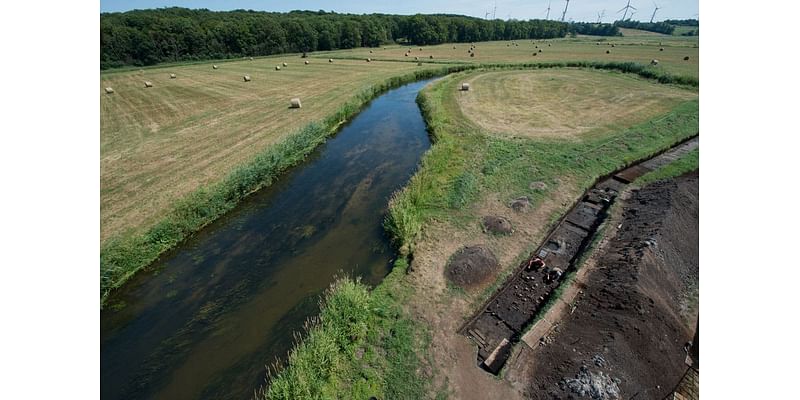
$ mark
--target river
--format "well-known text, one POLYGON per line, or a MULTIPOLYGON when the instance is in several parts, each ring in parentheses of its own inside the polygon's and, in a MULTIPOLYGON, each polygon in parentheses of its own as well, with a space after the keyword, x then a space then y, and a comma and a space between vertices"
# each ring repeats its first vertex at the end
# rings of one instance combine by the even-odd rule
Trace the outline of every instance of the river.
POLYGON ((358 276, 373 286, 388 274, 394 255, 381 225, 391 193, 405 185, 430 143, 422 117, 414 98, 427 81, 420 81, 389 91, 374 100, 334 136, 314 151, 305 162, 291 169, 269 187, 250 196, 231 212, 208 226, 113 293, 101 315, 101 398, 106 399, 248 399, 265 380, 265 366, 283 362, 305 320, 318 312, 319 295, 339 275, 358 276))

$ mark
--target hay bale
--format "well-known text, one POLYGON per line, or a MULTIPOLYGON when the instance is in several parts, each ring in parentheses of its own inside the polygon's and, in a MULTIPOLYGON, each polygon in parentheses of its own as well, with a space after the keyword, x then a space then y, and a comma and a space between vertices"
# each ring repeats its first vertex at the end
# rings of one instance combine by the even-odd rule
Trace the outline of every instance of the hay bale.
POLYGON ((600 44, 600 42, 597 42, 596 45, 599 46, 600 44))
POLYGON ((548 47, 552 46, 550 45, 552 44, 548 43, 548 47))
POLYGON ((461 90, 464 91, 469 91, 470 89, 470 84, 465 82, 461 84, 461 90))
POLYGON ((422 66, 423 65, 420 61, 419 63, 418 61, 417 66, 422 66))
POLYGON ((145 81, 144 84, 146 88, 149 88, 153 86, 152 82, 148 81, 145 81))
POLYGON ((283 67, 287 67, 289 65, 285 62, 282 63, 283 67))
POLYGON ((114 92, 113 88, 109 87, 106 87, 105 89, 105 93, 110 94, 114 93, 114 92))
POLYGON ((172 73, 170 75, 170 79, 174 79, 176 78, 176 74, 172 73))
POLYGON ((435 57, 432 55, 430 55, 429 58, 432 59, 435 57))
POLYGON ((531 54, 534 56, 537 56, 539 54, 535 52, 531 54))
POLYGON ((374 52, 371 50, 368 52, 371 54, 374 52))
POLYGON ((249 82, 251 81, 251 77, 248 75, 244 75, 243 77, 243 81, 245 82, 249 82))
POLYGON ((212 68, 216 70, 217 68, 218 70, 218 66, 217 65, 213 65, 212 68))
POLYGON ((654 65, 658 65, 659 61, 660 60, 654 59, 652 59, 650 63, 650 64, 656 66, 654 65))
POLYGON ((407 53, 406 53, 403 55, 407 57, 410 55, 407 53))
POLYGON ((470 57, 474 57, 475 55, 474 51, 473 53, 470 53, 470 57))
POLYGON ((505 235, 513 233, 513 228, 509 220, 503 217, 499 216, 484 216, 482 219, 482 224, 484 233, 490 233, 494 234, 505 235))
POLYGON ((499 266, 499 262, 491 250, 481 245, 475 246, 467 246, 460 249, 452 256, 445 269, 445 277, 452 283, 463 288, 471 288, 487 282, 494 276, 499 266))
POLYGON ((300 108, 302 107, 301 102, 299 98, 292 98, 290 101, 290 108, 300 108))
POLYGON ((279 66, 275 66, 275 70, 278 71, 282 70, 281 69, 281 67, 279 66))
POLYGON ((333 63, 333 59, 329 59, 329 61, 328 59, 329 63, 333 63))
POLYGON ((660 51, 664 51, 664 48, 662 47, 658 50, 660 51))
POLYGON ((252 61, 255 59, 253 57, 249 57, 249 60, 252 61))
POLYGON ((613 44, 611 44, 611 47, 613 48, 616 46, 613 44))
POLYGON ((541 49, 539 49, 538 52, 541 53, 544 51, 541 49))
POLYGON ((309 65, 309 61, 307 60, 305 61, 304 62, 305 65, 309 65))
POLYGON ((606 50, 606 54, 610 54, 610 50, 606 50))
POLYGON ((416 56, 413 58, 416 60, 420 59, 416 56))
POLYGON ((366 58, 366 62, 371 62, 371 58, 366 58))
POLYGON ((685 56, 683 59, 684 61, 688 61, 690 58, 689 56, 685 56))
POLYGON ((456 49, 456 46, 453 46, 453 49, 456 49))
POLYGON ((423 51, 423 47, 422 49, 420 46, 419 51, 423 51))

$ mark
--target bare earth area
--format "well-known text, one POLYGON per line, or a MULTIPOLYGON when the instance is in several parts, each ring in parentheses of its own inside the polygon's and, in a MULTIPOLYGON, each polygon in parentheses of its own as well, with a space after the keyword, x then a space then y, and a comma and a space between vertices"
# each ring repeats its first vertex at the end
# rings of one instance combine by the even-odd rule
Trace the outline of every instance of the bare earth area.
POLYGON ((609 236, 586 264, 591 267, 572 311, 533 349, 524 344, 505 377, 528 398, 539 399, 583 398, 600 399, 660 399, 669 394, 679 382, 686 370, 687 342, 692 340, 697 320, 699 175, 695 172, 671 180, 658 182, 630 194, 609 236))

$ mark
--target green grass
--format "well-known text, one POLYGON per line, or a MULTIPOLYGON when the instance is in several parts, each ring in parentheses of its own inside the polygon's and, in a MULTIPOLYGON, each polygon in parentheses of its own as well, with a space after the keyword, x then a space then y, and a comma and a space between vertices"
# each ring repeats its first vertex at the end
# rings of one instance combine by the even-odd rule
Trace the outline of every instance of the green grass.
POLYGON ((257 394, 257 398, 276 399, 367 399, 373 396, 380 399, 422 399, 431 387, 430 379, 419 374, 421 362, 419 349, 425 347, 431 338, 406 316, 401 307, 409 292, 398 286, 406 270, 407 260, 399 259, 392 272, 378 288, 371 291, 357 280, 339 279, 325 292, 319 317, 309 323, 307 335, 290 353, 287 367, 274 374, 269 387, 257 394))
POLYGON ((103 243, 100 256, 101 293, 101 305, 105 302, 109 292, 122 284, 134 274, 154 261, 161 254, 184 240, 192 234, 230 210, 249 194, 271 184, 281 172, 305 159, 307 155, 337 129, 340 124, 354 116, 367 102, 389 89, 410 82, 455 71, 451 66, 436 69, 426 69, 388 79, 357 94, 321 122, 314 122, 275 145, 268 147, 249 162, 237 168, 219 183, 197 189, 175 204, 160 221, 143 233, 115 236, 103 243))
POLYGON ((691 151, 665 166, 656 170, 650 172, 636 179, 635 184, 639 186, 643 186, 656 181, 679 176, 691 171, 698 170, 699 168, 699 148, 691 151))
POLYGON ((509 199, 525 195, 532 199, 534 205, 550 196, 550 190, 541 191, 530 189, 527 185, 532 181, 544 181, 552 188, 561 179, 574 179, 582 191, 588 188, 596 178, 611 172, 638 159, 642 159, 697 133, 699 109, 697 100, 683 102, 669 112, 649 121, 605 135, 576 140, 540 139, 536 140, 510 139, 493 136, 475 126, 463 116, 457 103, 455 85, 477 72, 462 72, 443 79, 421 93, 418 99, 434 143, 425 156, 418 171, 406 187, 392 198, 388 215, 383 224, 399 244, 412 250, 423 226, 433 218, 440 220, 455 220, 470 212, 466 203, 487 193, 498 193, 509 199), (454 209, 454 199, 466 199, 458 208, 454 209))

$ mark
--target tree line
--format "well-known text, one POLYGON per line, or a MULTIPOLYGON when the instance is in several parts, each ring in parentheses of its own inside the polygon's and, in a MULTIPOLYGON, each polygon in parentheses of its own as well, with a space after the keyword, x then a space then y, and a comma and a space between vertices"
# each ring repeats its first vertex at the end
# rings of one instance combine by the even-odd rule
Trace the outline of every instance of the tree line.
POLYGON ((625 28, 642 30, 665 34, 671 35, 675 29, 675 25, 664 22, 649 23, 647 22, 633 21, 629 19, 624 21, 615 21, 614 24, 615 26, 625 28))
POLYGON ((380 14, 358 15, 319 11, 296 11, 282 13, 242 10, 215 12, 205 9, 164 8, 100 14, 100 31, 101 69, 128 66, 143 66, 167 62, 259 56, 283 53, 320 51, 364 47, 375 47, 388 43, 430 45, 451 42, 471 42, 497 40, 541 39, 564 37, 570 30, 570 24, 546 20, 488 20, 456 15, 417 15, 409 16, 380 14))

